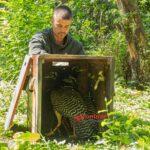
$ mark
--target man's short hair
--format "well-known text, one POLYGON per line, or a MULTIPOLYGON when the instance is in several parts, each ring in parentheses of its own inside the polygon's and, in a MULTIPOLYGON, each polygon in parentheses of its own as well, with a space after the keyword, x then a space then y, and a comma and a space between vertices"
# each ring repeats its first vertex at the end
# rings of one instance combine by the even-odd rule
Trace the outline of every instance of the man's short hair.
POLYGON ((71 10, 68 6, 62 5, 59 6, 54 9, 54 15, 58 13, 61 13, 62 17, 61 15, 62 19, 66 19, 67 20, 72 19, 72 11, 71 10))

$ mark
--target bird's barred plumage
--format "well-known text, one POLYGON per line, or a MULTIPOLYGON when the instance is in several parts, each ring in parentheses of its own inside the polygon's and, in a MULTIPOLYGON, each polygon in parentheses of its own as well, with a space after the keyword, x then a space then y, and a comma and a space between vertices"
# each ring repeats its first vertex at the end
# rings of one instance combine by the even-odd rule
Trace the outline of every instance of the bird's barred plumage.
POLYGON ((69 118, 69 119, 71 123, 74 127, 75 131, 75 135, 76 134, 78 138, 87 138, 91 136, 98 128, 98 123, 95 121, 91 119, 82 120, 78 122, 74 117, 80 115, 90 114, 88 113, 88 109, 79 92, 78 92, 71 87, 60 87, 60 88, 51 92, 51 100, 53 107, 54 111, 55 110, 64 116, 69 118))

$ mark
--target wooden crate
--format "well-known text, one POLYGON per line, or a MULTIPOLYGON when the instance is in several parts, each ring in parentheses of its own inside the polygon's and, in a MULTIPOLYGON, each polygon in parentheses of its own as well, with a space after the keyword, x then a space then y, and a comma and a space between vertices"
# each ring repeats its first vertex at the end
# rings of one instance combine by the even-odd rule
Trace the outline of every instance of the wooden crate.
MULTIPOLYGON (((51 105, 50 96, 50 92, 53 87, 55 83, 55 81, 51 80, 50 74, 52 71, 53 73, 56 68, 62 69, 67 68, 75 68, 75 67, 80 70, 77 78, 78 84, 78 88, 81 94, 82 95, 86 97, 89 93, 90 93, 95 101, 96 106, 98 110, 102 110, 106 109, 106 104, 105 99, 109 100, 108 101, 112 99, 114 92, 114 61, 113 57, 98 57, 86 56, 64 55, 40 55, 38 56, 33 56, 32 58, 33 60, 32 75, 36 80, 35 85, 35 89, 32 93, 32 106, 30 103, 30 108, 32 108, 31 115, 32 113, 32 121, 31 128, 32 132, 38 132, 45 133, 53 129, 57 122, 51 105), (53 66, 57 63, 55 62, 63 62, 67 65, 65 66, 53 66)), ((111 103, 108 108, 110 112, 113 108, 113 103, 111 103)))
MULTIPOLYGON (((43 134, 48 132, 53 129, 57 122, 51 104, 50 96, 50 92, 53 88, 55 81, 51 79, 52 73, 59 68, 60 70, 65 69, 72 70, 72 68, 76 68, 78 71, 76 78, 77 82, 77 87, 83 97, 87 97, 89 94, 94 99, 93 103, 96 107, 97 111, 106 109, 106 103, 105 98, 108 101, 112 100, 114 93, 114 58, 112 57, 87 56, 71 55, 55 55, 48 54, 44 55, 34 55, 30 56, 31 59, 28 58, 28 63, 24 62, 23 66, 25 65, 31 73, 30 77, 32 77, 35 79, 34 83, 34 87, 32 92, 28 92, 29 94, 29 103, 28 112, 29 126, 32 132, 39 132, 43 134), (63 62, 63 65, 59 66, 55 66, 57 65, 63 62)), ((6 130, 11 124, 18 101, 19 97, 17 89, 22 90, 23 86, 25 86, 25 78, 19 82, 16 88, 17 94, 12 101, 8 114, 5 125, 6 130)), ((113 100, 108 107, 109 112, 113 110, 113 100)), ((22 66, 22 72, 25 73, 24 77, 28 75, 27 69, 25 72, 22 66)), ((62 132, 64 130, 62 126, 62 132)), ((22 73, 19 74, 22 76, 22 73)))

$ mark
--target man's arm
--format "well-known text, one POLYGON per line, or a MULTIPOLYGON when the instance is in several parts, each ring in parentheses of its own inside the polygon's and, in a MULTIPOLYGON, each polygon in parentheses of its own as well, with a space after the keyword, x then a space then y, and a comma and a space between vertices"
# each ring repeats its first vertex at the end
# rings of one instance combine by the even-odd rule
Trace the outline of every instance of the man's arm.
POLYGON ((39 33, 35 34, 32 38, 29 43, 29 54, 40 54, 49 53, 45 50, 44 45, 45 41, 43 37, 42 33, 39 33))
POLYGON ((79 55, 85 55, 85 52, 82 44, 80 42, 79 47, 79 49, 77 53, 79 55))

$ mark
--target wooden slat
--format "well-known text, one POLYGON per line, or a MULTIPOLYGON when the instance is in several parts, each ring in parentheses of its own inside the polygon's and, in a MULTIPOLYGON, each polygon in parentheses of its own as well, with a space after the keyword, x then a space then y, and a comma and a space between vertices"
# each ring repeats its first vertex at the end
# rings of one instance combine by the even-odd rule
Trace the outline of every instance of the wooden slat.
POLYGON ((38 96, 37 107, 36 113, 37 117, 37 132, 40 133, 41 133, 41 128, 42 124, 41 120, 42 114, 41 115, 42 111, 42 83, 43 85, 42 80, 42 73, 43 69, 42 68, 43 66, 41 65, 45 62, 42 60, 41 62, 39 59, 38 64, 38 68, 37 83, 38 87, 37 92, 38 90, 37 94, 38 92, 37 98, 38 96))
POLYGON ((18 103, 21 93, 21 92, 23 88, 26 78, 27 75, 31 64, 32 62, 32 60, 30 56, 26 55, 26 56, 23 63, 20 73, 17 83, 13 96, 9 109, 9 110, 6 117, 5 126, 4 125, 5 130, 8 130, 12 124, 13 119, 16 111, 17 105, 18 107, 18 103))
POLYGON ((40 60, 38 55, 34 55, 33 57, 32 55, 33 61, 33 78, 35 79, 34 84, 34 86, 32 94, 32 126, 31 130, 33 133, 40 132, 41 132, 41 111, 42 95, 42 61, 40 60))
MULTIPOLYGON (((111 58, 108 63, 108 67, 109 65, 108 70, 106 76, 106 97, 108 101, 113 99, 114 93, 114 75, 115 63, 114 58, 111 58)), ((113 100, 112 102, 109 106, 108 109, 109 107, 109 111, 112 111, 113 109, 113 100)))
POLYGON ((106 63, 107 60, 113 58, 110 56, 105 57, 99 56, 95 56, 81 55, 67 55, 53 54, 41 54, 43 55, 39 55, 40 60, 41 59, 48 60, 65 60, 63 61, 68 60, 95 60, 93 61, 98 60, 105 61, 106 63))
POLYGON ((37 88, 38 90, 38 85, 37 81, 38 75, 38 56, 36 55, 34 55, 32 56, 33 60, 33 64, 32 77, 34 78, 34 82, 32 96, 32 125, 31 129, 32 133, 36 133, 37 131, 37 117, 36 113, 37 105, 38 97, 38 93, 36 92, 38 92, 37 88))

